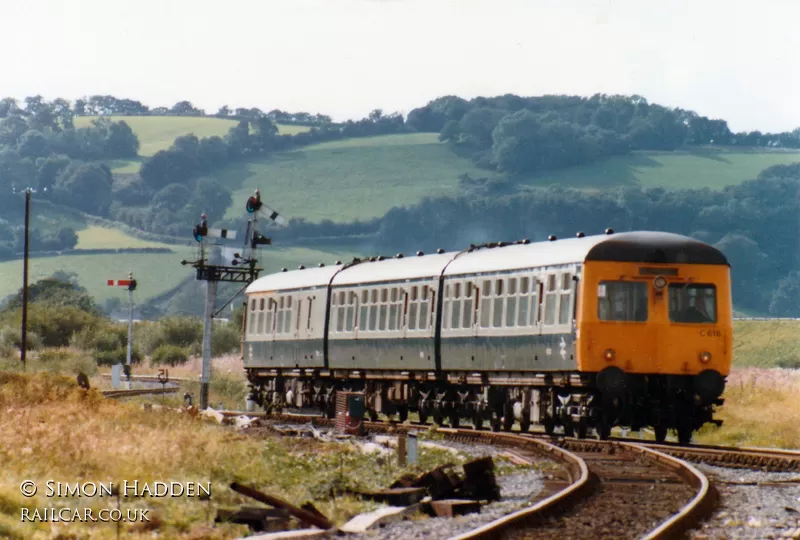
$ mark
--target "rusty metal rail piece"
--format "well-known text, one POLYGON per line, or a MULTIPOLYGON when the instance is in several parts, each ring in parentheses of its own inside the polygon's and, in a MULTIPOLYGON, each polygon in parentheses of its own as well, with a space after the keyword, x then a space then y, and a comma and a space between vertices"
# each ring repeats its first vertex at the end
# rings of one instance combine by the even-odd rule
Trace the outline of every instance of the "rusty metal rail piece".
POLYGON ((641 454, 655 460, 674 471, 696 490, 695 496, 674 515, 643 538, 647 540, 659 540, 678 537, 710 515, 714 508, 717 498, 717 492, 704 474, 692 465, 679 459, 646 446, 633 443, 614 442, 619 446, 641 454))
POLYGON ((591 490, 589 470, 584 460, 571 452, 543 441, 515 435, 494 433, 491 438, 497 442, 530 447, 532 441, 538 446, 537 450, 545 452, 551 455, 557 460, 566 465, 571 484, 564 489, 537 503, 533 506, 507 515, 466 533, 451 538, 448 540, 458 540, 494 538, 502 531, 512 528, 529 519, 560 511, 578 502, 591 490))

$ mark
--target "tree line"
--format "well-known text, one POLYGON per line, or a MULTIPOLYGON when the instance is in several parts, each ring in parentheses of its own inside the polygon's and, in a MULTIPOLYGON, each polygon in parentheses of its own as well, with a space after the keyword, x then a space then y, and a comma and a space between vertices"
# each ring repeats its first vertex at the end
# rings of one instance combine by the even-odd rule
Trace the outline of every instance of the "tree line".
POLYGON ((471 151, 475 163, 488 169, 515 174, 521 174, 587 163, 637 150, 673 150, 692 145, 725 145, 779 148, 800 148, 800 128, 783 133, 732 132, 724 120, 707 118, 692 111, 652 104, 639 95, 628 96, 598 94, 588 98, 576 96, 552 95, 529 97, 509 95, 488 98, 480 97, 468 101, 456 96, 440 97, 408 113, 407 124, 417 131, 440 133, 440 140, 471 151))

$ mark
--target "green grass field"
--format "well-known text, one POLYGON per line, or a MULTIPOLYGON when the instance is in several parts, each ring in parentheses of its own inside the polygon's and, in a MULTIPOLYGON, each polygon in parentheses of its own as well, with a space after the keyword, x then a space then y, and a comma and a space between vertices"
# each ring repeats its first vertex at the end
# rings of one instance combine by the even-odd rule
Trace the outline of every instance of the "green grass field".
POLYGON ((800 321, 783 320, 779 321, 734 321, 734 336, 733 361, 736 366, 769 367, 775 367, 781 363, 800 367, 800 321))
POLYGON ((91 226, 77 232, 78 238, 78 243, 75 249, 99 249, 163 247, 174 248, 176 247, 158 242, 149 241, 140 239, 127 234, 118 229, 108 228, 96 226, 91 226))
MULTIPOLYGON (((237 122, 233 120, 203 117, 157 116, 108 116, 112 121, 125 120, 140 140, 140 146, 139 155, 144 157, 151 156, 157 152, 169 148, 177 137, 191 133, 199 138, 214 136, 224 136, 237 122)), ((116 167, 112 167, 115 172, 137 172, 138 164, 134 161, 118 163, 116 167)), ((279 125, 279 133, 292 134, 309 130, 307 126, 279 125)), ((96 117, 75 117, 75 127, 88 127, 96 117)))
POLYGON ((647 188, 658 187, 669 189, 682 189, 707 187, 715 190, 756 178, 762 170, 774 165, 800 162, 800 151, 723 149, 703 147, 691 152, 637 152, 627 156, 619 156, 594 164, 568 168, 523 179, 524 184, 534 186, 555 184, 574 187, 601 189, 621 185, 640 185, 647 188))
POLYGON ((475 168, 470 161, 457 156, 446 146, 437 142, 437 134, 413 134, 376 137, 330 142, 226 167, 213 175, 233 190, 233 203, 225 217, 231 218, 243 214, 243 202, 258 186, 266 203, 288 217, 303 217, 310 221, 329 219, 340 222, 381 216, 393 206, 415 204, 425 196, 453 195, 458 193, 458 178, 460 174, 483 175, 487 173, 475 168))
MULTIPOLYGON (((112 297, 123 295, 122 289, 107 286, 106 279, 125 279, 130 270, 139 283, 137 293, 139 302, 158 295, 176 286, 184 279, 193 275, 193 268, 179 264, 184 259, 193 259, 197 256, 195 248, 186 246, 170 246, 174 252, 168 253, 77 255, 64 255, 56 257, 34 258, 29 259, 29 283, 49 276, 59 270, 76 273, 80 284, 100 303, 112 297)), ((319 250, 304 248, 272 248, 261 251, 263 274, 279 271, 282 267, 295 268, 302 264, 308 267, 316 266, 320 262, 331 264, 338 260, 347 261, 352 257, 350 253, 335 249, 319 250)), ((0 262, 0 299, 17 292, 22 285, 22 260, 0 262)), ((97 248, 106 236, 98 236, 98 228, 92 227, 82 239, 97 248)), ((136 239, 132 242, 112 230, 112 238, 118 238, 121 243, 143 242, 136 239)), ((141 244, 128 247, 147 247, 141 244)))

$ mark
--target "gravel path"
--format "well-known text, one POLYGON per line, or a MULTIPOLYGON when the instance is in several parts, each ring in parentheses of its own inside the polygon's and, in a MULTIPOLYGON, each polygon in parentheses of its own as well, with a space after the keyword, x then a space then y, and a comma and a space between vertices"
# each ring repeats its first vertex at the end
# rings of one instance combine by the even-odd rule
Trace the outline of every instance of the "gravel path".
MULTIPOLYGON (((401 521, 361 534, 349 534, 346 538, 356 540, 381 538, 389 540, 444 539, 461 534, 518 510, 524 506, 527 501, 538 494, 543 488, 543 481, 548 474, 532 468, 521 468, 520 472, 496 477, 500 489, 502 500, 482 507, 480 513, 450 518, 431 518, 418 521, 401 521)), ((437 444, 453 448, 476 458, 488 456, 495 457, 505 449, 485 445, 474 445, 445 441, 436 441, 437 444)), ((541 461, 548 461, 554 465, 556 463, 541 457, 541 461)))
POLYGON ((746 470, 732 469, 702 464, 695 466, 706 474, 717 489, 720 495, 720 501, 717 509, 710 519, 705 522, 699 530, 692 531, 690 537, 696 540, 709 539, 765 539, 795 537, 800 537, 800 476, 796 473, 775 473, 746 470), (764 483, 788 482, 782 485, 764 483))

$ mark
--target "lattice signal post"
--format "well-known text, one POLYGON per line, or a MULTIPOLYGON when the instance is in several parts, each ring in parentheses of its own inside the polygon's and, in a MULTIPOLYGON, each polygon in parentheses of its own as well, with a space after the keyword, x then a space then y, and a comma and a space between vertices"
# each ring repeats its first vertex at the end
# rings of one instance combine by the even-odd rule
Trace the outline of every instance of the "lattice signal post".
POLYGON ((127 280, 119 280, 107 279, 107 285, 111 286, 126 287, 128 291, 129 301, 129 323, 128 328, 127 351, 125 370, 125 374, 127 379, 127 385, 130 389, 131 377, 132 347, 132 339, 133 317, 134 310, 133 293, 136 289, 137 285, 137 281, 133 278, 133 274, 129 272, 129 276, 127 280))
MULTIPOLYGON (((271 244, 271 239, 257 232, 258 213, 264 206, 261 200, 260 192, 257 188, 254 195, 248 198, 246 205, 247 212, 254 215, 248 222, 243 249, 226 258, 231 260, 230 264, 210 264, 207 257, 212 246, 207 245, 208 237, 234 240, 237 232, 224 229, 208 229, 206 214, 201 215, 201 222, 194 227, 193 234, 195 239, 200 245, 199 259, 195 261, 182 261, 182 265, 190 265, 196 269, 196 279, 207 282, 204 319, 200 407, 205 410, 208 406, 208 392, 211 374, 211 346, 213 319, 220 310, 215 314, 217 282, 244 283, 243 289, 255 280, 263 269, 256 267, 257 261, 254 255, 258 246, 271 244)), ((279 223, 283 223, 277 212, 270 209, 269 219, 279 223)), ((223 248, 229 250, 233 248, 223 248)))

